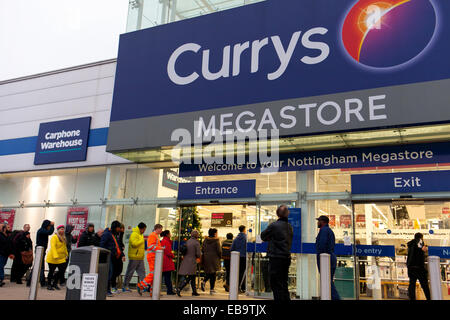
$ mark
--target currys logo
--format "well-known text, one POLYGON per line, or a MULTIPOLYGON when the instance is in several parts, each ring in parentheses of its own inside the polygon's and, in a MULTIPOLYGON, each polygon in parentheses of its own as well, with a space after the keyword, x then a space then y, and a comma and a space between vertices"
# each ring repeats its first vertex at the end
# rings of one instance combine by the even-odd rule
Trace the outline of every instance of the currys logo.
POLYGON ((399 66, 411 61, 421 55, 430 44, 437 29, 437 15, 431 0, 359 0, 351 9, 345 19, 342 30, 342 39, 345 49, 353 59, 366 66, 376 68, 390 68, 399 66))

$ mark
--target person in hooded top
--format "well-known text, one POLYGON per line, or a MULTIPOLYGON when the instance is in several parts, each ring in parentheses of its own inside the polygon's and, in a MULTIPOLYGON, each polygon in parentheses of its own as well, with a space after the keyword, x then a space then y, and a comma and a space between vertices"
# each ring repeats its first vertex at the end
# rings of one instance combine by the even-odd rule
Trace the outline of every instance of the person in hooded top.
POLYGON ((44 248, 41 266, 40 275, 40 283, 42 287, 45 287, 47 283, 46 283, 44 271, 45 269, 45 255, 48 245, 48 237, 53 234, 54 230, 54 222, 49 220, 44 220, 42 224, 40 229, 37 231, 36 240, 36 247, 41 246, 44 248))
POLYGON ((48 283, 47 290, 61 290, 57 285, 58 281, 64 283, 64 274, 67 266, 68 258, 67 244, 65 236, 65 229, 64 225, 59 225, 57 228, 57 232, 52 236, 50 245, 50 249, 47 256, 46 260, 49 266, 48 283), (59 271, 55 274, 56 269, 59 271))
POLYGON ((103 229, 99 229, 96 233, 95 230, 95 225, 92 223, 88 223, 86 228, 84 232, 77 238, 79 238, 77 247, 93 246, 97 246, 97 248, 100 244, 100 240, 103 233, 103 229))
POLYGON ((128 254, 129 261, 125 275, 124 283, 123 285, 122 292, 132 292, 129 288, 129 284, 132 277, 135 271, 137 272, 138 276, 138 283, 145 279, 145 265, 144 261, 145 253, 145 243, 144 234, 147 227, 145 223, 141 222, 138 226, 132 229, 132 233, 129 239, 128 254))
POLYGON ((202 291, 205 291, 205 285, 208 280, 210 281, 210 294, 212 295, 216 293, 214 289, 215 288, 216 274, 220 269, 221 253, 221 248, 217 229, 213 228, 208 230, 208 237, 205 238, 202 245, 203 262, 203 266, 205 273, 205 277, 201 283, 201 287, 202 291))

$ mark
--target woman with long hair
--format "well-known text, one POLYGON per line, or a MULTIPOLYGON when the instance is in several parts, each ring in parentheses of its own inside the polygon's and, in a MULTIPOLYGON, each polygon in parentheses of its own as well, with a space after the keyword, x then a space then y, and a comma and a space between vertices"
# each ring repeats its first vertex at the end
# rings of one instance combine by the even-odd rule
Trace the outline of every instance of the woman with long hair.
POLYGON ((65 233, 65 229, 64 225, 57 226, 57 232, 52 237, 50 243, 50 249, 47 255, 46 260, 49 266, 48 281, 48 290, 60 290, 57 284, 59 279, 60 282, 64 282, 64 275, 67 265, 68 252, 67 249, 65 233), (56 269, 59 271, 55 274, 56 269))

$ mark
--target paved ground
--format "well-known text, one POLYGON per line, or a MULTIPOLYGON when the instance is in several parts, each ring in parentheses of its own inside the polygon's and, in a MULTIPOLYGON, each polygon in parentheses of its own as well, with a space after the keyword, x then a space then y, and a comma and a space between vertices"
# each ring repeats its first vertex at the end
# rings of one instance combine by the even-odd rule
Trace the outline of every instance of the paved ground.
MULTIPOLYGON (((5 280, 5 285, 0 288, 0 300, 27 300, 28 298, 30 288, 25 285, 26 284, 20 285, 14 283, 10 283, 9 280, 5 280)), ((161 296, 161 300, 215 300, 228 300, 228 295, 219 289, 218 293, 210 296, 209 291, 205 292, 198 291, 201 295, 198 297, 193 297, 190 290, 182 292, 182 298, 175 296, 167 296, 164 291, 161 296)), ((50 291, 39 286, 37 296, 37 300, 64 300, 65 298, 66 289, 64 288, 59 291, 50 291)), ((130 293, 120 293, 116 294, 112 297, 108 297, 107 300, 151 300, 149 294, 145 294, 141 296, 134 290, 130 293)), ((254 300, 254 298, 246 295, 240 295, 239 300, 254 300)))

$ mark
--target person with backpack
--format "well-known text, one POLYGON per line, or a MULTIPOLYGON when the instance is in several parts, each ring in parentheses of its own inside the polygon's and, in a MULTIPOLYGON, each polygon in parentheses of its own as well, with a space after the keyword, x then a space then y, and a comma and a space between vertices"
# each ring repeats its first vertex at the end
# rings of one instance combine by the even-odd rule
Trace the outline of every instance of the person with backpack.
POLYGON ((109 250, 111 253, 110 264, 108 276, 108 281, 107 296, 113 296, 112 289, 112 280, 114 273, 114 267, 117 263, 117 260, 125 261, 125 257, 118 240, 120 232, 121 224, 119 221, 113 221, 110 228, 106 228, 104 231, 100 241, 100 247, 109 250))
POLYGON ((164 248, 163 267, 163 276, 167 291, 167 295, 173 295, 177 294, 173 291, 172 278, 172 274, 175 269, 175 265, 173 260, 175 256, 172 250, 172 246, 173 244, 171 238, 170 240, 171 235, 169 230, 166 230, 161 233, 162 238, 161 244, 164 248))
POLYGON ((138 226, 132 229, 132 233, 129 239, 128 254, 129 261, 125 275, 124 283, 123 285, 122 292, 132 292, 129 288, 129 284, 132 277, 135 271, 137 272, 138 276, 138 282, 142 281, 145 276, 145 265, 144 261, 145 253, 145 243, 144 234, 147 227, 145 223, 141 222, 138 226))
POLYGON ((224 262, 225 272, 225 278, 226 280, 224 286, 226 292, 229 292, 230 269, 231 253, 231 247, 233 240, 233 234, 229 232, 226 236, 226 240, 223 241, 221 250, 222 252, 222 258, 224 262))
POLYGON ((153 280, 154 276, 155 262, 156 251, 164 249, 161 244, 160 239, 160 235, 162 232, 163 226, 160 224, 156 224, 154 227, 154 231, 149 235, 147 243, 147 259, 149 266, 149 274, 141 281, 137 285, 137 290, 140 295, 142 295, 142 292, 147 291, 152 295, 153 280))
POLYGON ((26 231, 21 231, 14 237, 13 244, 14 256, 15 256, 11 270, 11 274, 10 281, 18 284, 22 284, 22 278, 28 269, 31 267, 33 259, 32 242, 30 238, 30 233, 26 231))
POLYGON ((192 289, 192 296, 199 296, 197 290, 195 281, 197 272, 197 265, 200 261, 201 255, 200 244, 198 240, 199 236, 199 232, 196 230, 191 231, 191 238, 180 248, 180 252, 183 256, 183 259, 179 268, 180 282, 176 291, 177 295, 181 298, 181 291, 190 281, 192 289))

